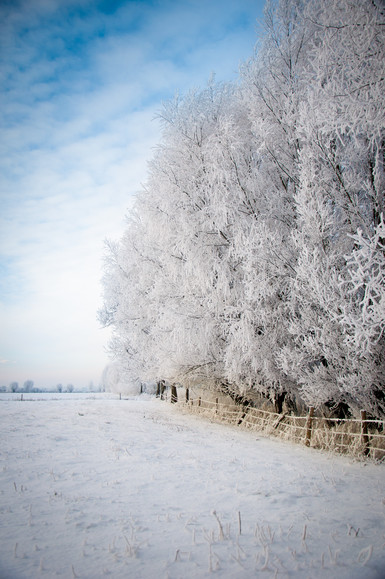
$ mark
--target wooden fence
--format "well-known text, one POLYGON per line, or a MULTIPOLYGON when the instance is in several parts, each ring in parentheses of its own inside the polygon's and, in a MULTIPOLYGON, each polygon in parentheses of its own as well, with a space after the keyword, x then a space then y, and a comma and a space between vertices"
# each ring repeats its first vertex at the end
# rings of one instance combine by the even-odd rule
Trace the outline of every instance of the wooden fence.
POLYGON ((314 407, 310 408, 307 416, 296 416, 289 414, 279 414, 251 407, 219 402, 218 398, 214 400, 190 399, 185 402, 178 402, 178 407, 185 411, 201 414, 212 420, 232 424, 242 428, 260 432, 315 448, 324 449, 355 456, 366 456, 378 461, 385 461, 385 421, 367 419, 366 412, 362 410, 360 419, 337 419, 314 416, 314 407))

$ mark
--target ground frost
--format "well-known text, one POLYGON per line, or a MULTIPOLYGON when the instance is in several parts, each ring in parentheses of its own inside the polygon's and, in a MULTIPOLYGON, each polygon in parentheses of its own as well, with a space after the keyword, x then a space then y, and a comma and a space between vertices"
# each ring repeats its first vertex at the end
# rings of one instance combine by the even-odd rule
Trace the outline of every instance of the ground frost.
POLYGON ((385 516, 384 465, 355 462, 346 457, 330 456, 313 450, 235 430, 228 426, 208 423, 196 416, 182 416, 168 403, 149 399, 124 400, 98 399, 88 400, 63 396, 57 400, 23 401, 0 400, 0 418, 2 423, 0 513, 2 517, 0 536, 0 579, 70 578, 95 579, 104 577, 146 579, 153 577, 176 579, 215 577, 223 579, 248 579, 252 576, 294 578, 383 579, 385 567, 385 516))

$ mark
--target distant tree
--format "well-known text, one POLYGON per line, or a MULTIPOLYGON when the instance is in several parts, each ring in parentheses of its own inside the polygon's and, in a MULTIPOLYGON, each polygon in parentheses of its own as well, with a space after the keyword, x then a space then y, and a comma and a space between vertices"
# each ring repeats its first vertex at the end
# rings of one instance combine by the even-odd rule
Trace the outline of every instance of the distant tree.
POLYGON ((57 384, 56 388, 57 392, 61 393, 63 390, 63 386, 60 382, 59 384, 57 384))
POLYGON ((102 373, 101 381, 104 391, 111 392, 117 392, 117 386, 121 383, 121 379, 122 369, 121 365, 117 360, 106 365, 102 373))
POLYGON ((27 393, 28 393, 32 392, 34 384, 35 383, 31 380, 26 380, 24 383, 23 387, 23 391, 27 393))
POLYGON ((17 392, 19 390, 19 386, 18 382, 11 382, 9 386, 10 393, 11 392, 17 392))
POLYGON ((72 384, 68 384, 66 389, 68 393, 70 393, 74 391, 74 385, 72 384))

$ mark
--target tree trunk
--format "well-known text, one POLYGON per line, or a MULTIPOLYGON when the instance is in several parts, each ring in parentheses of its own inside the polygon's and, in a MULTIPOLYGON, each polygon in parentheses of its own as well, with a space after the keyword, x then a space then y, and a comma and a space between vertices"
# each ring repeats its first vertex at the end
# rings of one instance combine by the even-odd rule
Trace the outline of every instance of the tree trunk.
POLYGON ((287 393, 285 392, 281 392, 283 393, 276 393, 275 397, 274 398, 274 402, 275 412, 279 414, 281 414, 283 410, 283 404, 285 397, 287 393))
POLYGON ((171 403, 176 403, 177 401, 177 389, 175 384, 171 385, 171 403))

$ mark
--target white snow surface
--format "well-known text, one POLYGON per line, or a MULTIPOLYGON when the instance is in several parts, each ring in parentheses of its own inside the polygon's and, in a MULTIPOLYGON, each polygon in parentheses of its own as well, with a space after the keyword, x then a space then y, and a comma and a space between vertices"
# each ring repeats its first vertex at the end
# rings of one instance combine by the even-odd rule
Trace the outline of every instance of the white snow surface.
POLYGON ((126 400, 103 396, 86 397, 63 394, 52 398, 29 395, 0 397, 1 441, 1 502, 0 579, 73 578, 218 578, 248 579, 252 577, 329 578, 385 578, 385 504, 384 465, 356 461, 273 439, 183 413, 171 404, 145 396, 126 400))

